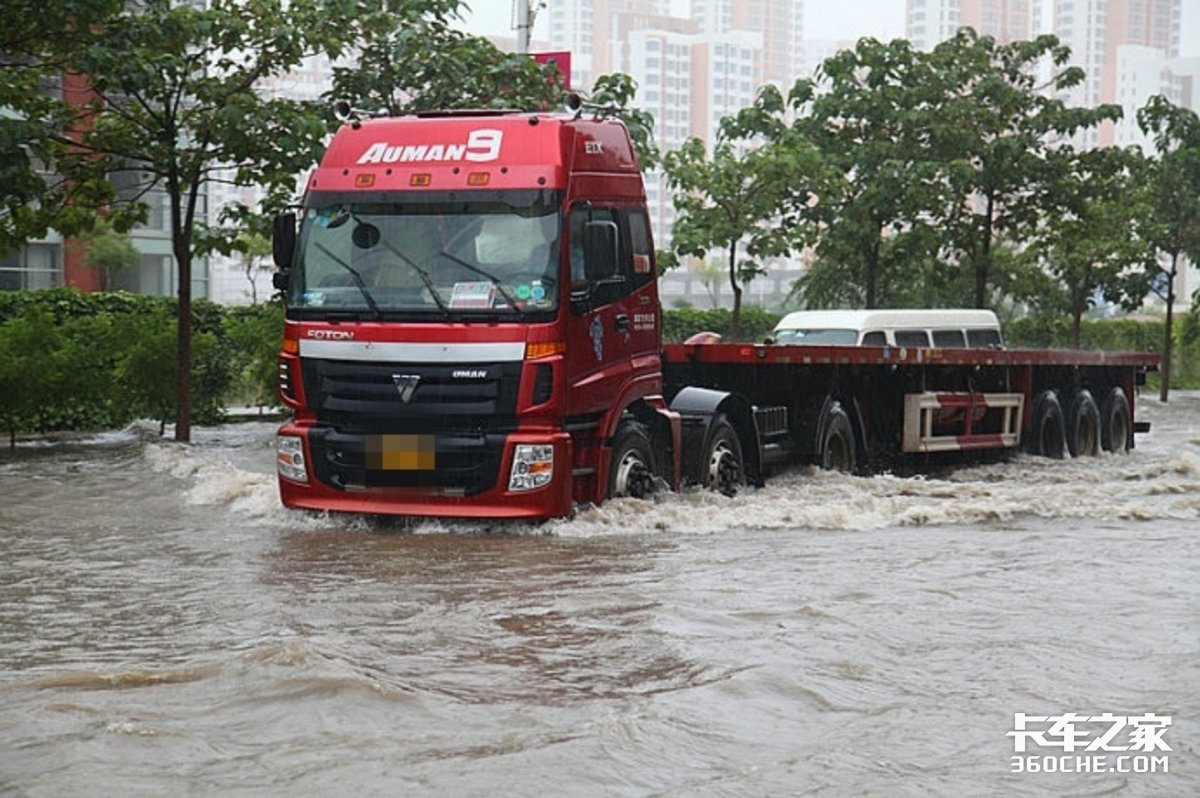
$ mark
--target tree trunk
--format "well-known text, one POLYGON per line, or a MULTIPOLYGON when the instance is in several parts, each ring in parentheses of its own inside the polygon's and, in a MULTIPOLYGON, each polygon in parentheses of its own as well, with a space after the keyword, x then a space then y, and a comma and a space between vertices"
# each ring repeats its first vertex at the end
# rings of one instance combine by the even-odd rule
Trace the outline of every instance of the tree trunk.
POLYGON ((181 248, 176 246, 179 284, 178 288, 177 347, 176 416, 175 440, 182 442, 190 442, 191 416, 191 366, 192 338, 191 255, 190 251, 181 252, 181 248))
POLYGON ((868 252, 865 266, 864 285, 865 301, 865 309, 873 309, 877 308, 876 292, 877 270, 881 243, 878 237, 868 252))
POLYGON ((1085 303, 1083 299, 1084 293, 1079 287, 1071 288, 1072 339, 1072 345, 1075 350, 1081 349, 1081 320, 1085 309, 1084 307, 1085 303))
POLYGON ((986 204, 985 223, 982 244, 982 253, 975 263, 975 274, 974 299, 976 308, 981 309, 986 308, 988 278, 990 269, 991 251, 994 209, 994 198, 989 194, 986 204))
POLYGON ((1173 306, 1175 299, 1175 282, 1178 271, 1179 253, 1175 251, 1172 255, 1171 267, 1168 273, 1164 338, 1160 367, 1161 380, 1160 391, 1160 399, 1163 403, 1168 401, 1170 384, 1172 351, 1173 347, 1173 306))
POLYGON ((740 330, 741 288, 737 280, 736 263, 736 241, 729 241, 729 278, 734 300, 730 329, 730 339, 735 342, 739 340, 740 330))

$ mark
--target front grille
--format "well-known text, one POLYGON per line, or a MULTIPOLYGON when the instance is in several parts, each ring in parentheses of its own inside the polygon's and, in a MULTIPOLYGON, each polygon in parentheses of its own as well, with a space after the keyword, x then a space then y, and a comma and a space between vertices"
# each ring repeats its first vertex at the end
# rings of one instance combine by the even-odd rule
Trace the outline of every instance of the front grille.
POLYGON ((306 395, 319 424, 328 424, 343 431, 419 433, 496 431, 515 427, 515 411, 521 363, 463 364, 383 364, 372 362, 322 360, 304 359, 302 369, 306 395), (405 402, 400 392, 405 381, 414 385, 405 402))
POLYGON ((490 489, 497 481, 507 435, 516 428, 515 411, 522 363, 456 364, 386 364, 341 360, 303 359, 301 369, 307 400, 318 421, 309 434, 315 476, 323 483, 342 490, 375 487, 410 487, 437 488, 467 496, 490 489), (435 468, 427 470, 387 470, 367 468, 370 440, 380 435, 432 435, 435 441, 435 468))

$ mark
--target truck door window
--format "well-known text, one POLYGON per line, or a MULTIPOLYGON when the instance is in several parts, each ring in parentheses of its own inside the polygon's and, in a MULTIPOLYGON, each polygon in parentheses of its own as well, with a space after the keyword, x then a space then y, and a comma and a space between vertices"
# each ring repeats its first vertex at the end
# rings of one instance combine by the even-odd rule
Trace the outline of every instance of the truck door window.
POLYGON ((570 217, 569 244, 571 279, 571 289, 579 289, 587 287, 587 281, 584 264, 583 237, 585 224, 590 221, 604 221, 617 222, 616 210, 578 205, 572 209, 570 217))
POLYGON ((630 279, 633 288, 639 288, 653 280, 657 276, 653 267, 653 250, 648 219, 643 211, 639 210, 628 211, 628 226, 630 239, 631 261, 632 272, 630 279))
POLYGON ((868 346, 883 346, 887 344, 885 332, 876 330, 870 331, 864 334, 861 341, 861 345, 868 346))

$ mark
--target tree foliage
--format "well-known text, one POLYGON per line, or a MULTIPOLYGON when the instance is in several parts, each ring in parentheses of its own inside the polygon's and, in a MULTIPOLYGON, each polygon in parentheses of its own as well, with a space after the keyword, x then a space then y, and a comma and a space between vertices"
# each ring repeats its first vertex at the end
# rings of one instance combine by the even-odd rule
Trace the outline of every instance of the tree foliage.
POLYGON ((764 271, 763 260, 789 253, 795 246, 797 230, 807 229, 801 223, 815 194, 819 169, 815 148, 799 146, 779 122, 784 106, 783 98, 772 85, 761 90, 753 107, 723 121, 710 155, 703 142, 694 136, 664 158, 664 168, 675 193, 674 201, 678 214, 673 230, 673 248, 678 255, 704 258, 710 249, 719 248, 726 252, 727 278, 734 296, 731 337, 738 339, 743 285, 764 271), (739 258, 741 247, 749 258, 739 258))
POLYGON ((206 187, 219 180, 241 185, 292 185, 296 174, 316 160, 327 128, 325 118, 304 102, 268 97, 253 90, 260 81, 284 73, 320 49, 336 55, 344 44, 343 26, 353 4, 344 0, 215 0, 200 7, 166 0, 146 0, 133 6, 96 6, 103 13, 87 28, 68 22, 71 35, 59 39, 47 30, 28 42, 25 81, 65 74, 75 100, 48 106, 42 96, 18 92, 12 97, 18 116, 43 123, 28 152, 44 151, 44 162, 53 165, 54 176, 45 180, 41 202, 5 219, 8 240, 43 234, 49 225, 68 235, 91 229, 101 208, 115 230, 122 231, 145 218, 149 193, 159 190, 165 195, 172 253, 176 262, 179 305, 177 348, 176 437, 190 439, 192 360, 191 305, 194 255, 213 242, 197 235, 205 220, 206 187))
POLYGON ((1173 319, 1176 296, 1176 283, 1183 256, 1200 264, 1200 121, 1195 112, 1176 106, 1164 97, 1155 95, 1138 113, 1138 124, 1154 141, 1157 154, 1146 161, 1139 175, 1146 189, 1150 211, 1144 237, 1160 257, 1152 261, 1147 273, 1150 285, 1165 300, 1166 322, 1163 341, 1163 378, 1160 395, 1163 401, 1168 400, 1173 346, 1173 319))
POLYGON ((969 273, 973 282, 972 305, 983 308, 991 301, 992 255, 998 241, 1024 241, 1049 215, 1071 200, 1071 193, 1080 186, 1069 171, 1055 168, 1061 159, 1073 159, 1073 148, 1064 145, 1077 133, 1121 116, 1119 106, 1067 107, 1059 95, 1085 79, 1083 69, 1068 65, 1071 51, 1051 35, 1002 45, 965 27, 952 38, 938 45, 928 56, 929 69, 924 76, 937 90, 926 94, 929 103, 922 125, 928 132, 921 145, 939 167, 938 180, 945 186, 945 202, 932 215, 944 233, 946 261, 969 273), (1051 72, 1043 83, 1039 75, 1043 67, 1051 72))
POLYGON ((1054 155, 1062 167, 1062 174, 1055 179, 1053 222, 1044 221, 1034 239, 1045 270, 1056 282, 1057 293, 1064 297, 1072 326, 1074 347, 1079 347, 1082 317, 1101 297, 1131 310, 1139 306, 1145 294, 1145 283, 1138 279, 1140 268, 1152 256, 1143 239, 1131 233, 1146 215, 1145 195, 1136 184, 1131 170, 1136 164, 1136 154, 1110 147, 1077 152, 1067 146, 1054 155))
POLYGON ((348 28, 357 56, 354 61, 334 66, 333 87, 326 97, 345 100, 368 113, 382 113, 393 116, 429 110, 477 108, 534 110, 558 105, 561 81, 556 66, 538 64, 528 55, 502 52, 485 38, 469 35, 454 27, 465 4, 462 0, 385 0, 359 9, 350 19, 348 28))

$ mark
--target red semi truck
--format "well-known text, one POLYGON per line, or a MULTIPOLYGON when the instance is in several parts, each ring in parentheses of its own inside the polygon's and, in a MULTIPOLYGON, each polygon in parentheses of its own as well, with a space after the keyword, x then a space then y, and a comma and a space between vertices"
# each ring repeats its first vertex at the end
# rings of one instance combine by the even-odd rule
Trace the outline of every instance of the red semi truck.
POLYGON ((627 129, 607 116, 482 111, 346 120, 308 181, 301 213, 282 214, 275 223, 276 284, 287 296, 286 326, 279 366, 279 393, 294 415, 277 433, 277 462, 282 502, 291 507, 373 514, 536 519, 569 515, 575 505, 694 484, 730 493, 747 484, 761 484, 774 467, 806 462, 857 473, 1021 449, 1054 458, 1125 450, 1133 446, 1135 388, 1158 362, 1153 355, 924 347, 698 343, 663 345, 654 251, 642 177, 627 129))

